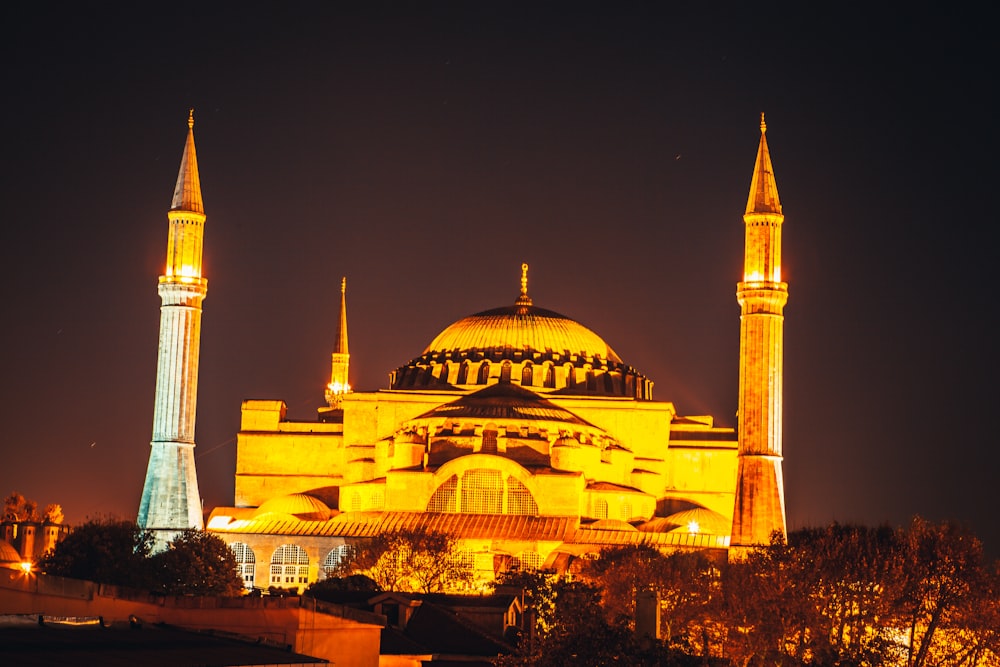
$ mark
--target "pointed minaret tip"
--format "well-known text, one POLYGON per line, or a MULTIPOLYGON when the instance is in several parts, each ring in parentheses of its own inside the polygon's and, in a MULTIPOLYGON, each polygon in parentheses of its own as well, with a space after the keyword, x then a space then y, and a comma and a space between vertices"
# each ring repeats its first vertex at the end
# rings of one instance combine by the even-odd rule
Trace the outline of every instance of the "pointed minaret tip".
POLYGON ((194 122, 193 114, 195 109, 189 108, 188 133, 173 196, 170 211, 183 211, 204 214, 204 207, 202 197, 193 130, 194 122))
POLYGON ((342 295, 346 295, 346 276, 345 276, 343 277, 342 278, 341 287, 341 291, 342 295))
POLYGON ((760 127, 761 136, 750 188, 745 214, 774 214, 781 215, 782 211, 766 139, 766 127, 764 112, 761 112, 760 127))

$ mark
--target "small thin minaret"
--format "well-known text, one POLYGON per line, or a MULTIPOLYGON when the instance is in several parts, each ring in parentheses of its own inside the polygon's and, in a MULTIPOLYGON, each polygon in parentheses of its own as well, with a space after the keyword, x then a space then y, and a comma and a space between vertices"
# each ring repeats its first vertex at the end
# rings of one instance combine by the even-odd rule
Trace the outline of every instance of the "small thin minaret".
POLYGON ((346 277, 342 277, 341 290, 340 309, 334 350, 331 357, 331 380, 327 386, 325 394, 328 405, 332 408, 337 409, 341 408, 343 395, 351 391, 349 380, 349 355, 346 303, 346 277))
POLYGON ((761 135, 745 215, 745 252, 743 281, 738 284, 737 297, 741 310, 739 401, 738 424, 738 473, 732 531, 730 546, 738 548, 769 544, 773 532, 786 535, 786 526, 782 470, 783 309, 788 299, 787 283, 781 281, 781 228, 784 220, 766 140, 766 126, 762 112, 760 127, 761 135))
POLYGON ((155 549, 160 550, 183 529, 202 529, 203 520, 194 459, 194 442, 202 304, 207 292, 207 280, 202 277, 202 254, 205 217, 199 177, 193 130, 193 109, 189 113, 187 137, 170 209, 167 214, 169 230, 165 274, 159 277, 158 292, 161 298, 160 330, 151 451, 138 516, 138 526, 154 532, 155 549))

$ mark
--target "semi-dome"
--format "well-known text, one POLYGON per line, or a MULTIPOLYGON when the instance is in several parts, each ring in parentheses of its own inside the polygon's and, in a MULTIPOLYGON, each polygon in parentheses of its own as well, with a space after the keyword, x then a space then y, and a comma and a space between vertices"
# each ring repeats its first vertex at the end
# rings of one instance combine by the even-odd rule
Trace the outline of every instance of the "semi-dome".
POLYGON ((471 389, 478 385, 513 382, 537 392, 573 395, 599 395, 651 399, 652 383, 624 361, 598 334, 575 320, 550 310, 536 307, 527 292, 527 264, 522 264, 521 292, 512 306, 495 308, 470 315, 450 324, 430 342, 421 355, 391 374, 390 389, 471 389))

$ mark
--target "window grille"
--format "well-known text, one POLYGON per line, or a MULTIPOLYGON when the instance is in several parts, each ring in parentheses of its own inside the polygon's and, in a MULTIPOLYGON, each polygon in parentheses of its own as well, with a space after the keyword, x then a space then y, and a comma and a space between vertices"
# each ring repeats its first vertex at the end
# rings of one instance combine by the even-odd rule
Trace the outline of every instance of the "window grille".
POLYGON ((296 545, 285 544, 278 547, 272 556, 270 566, 270 581, 271 585, 299 584, 308 582, 309 559, 305 550, 296 545))
POLYGON ((469 364, 467 361, 463 361, 460 365, 456 381, 456 384, 462 385, 467 383, 467 379, 469 370, 469 364))
POLYGON ((527 551, 519 554, 517 558, 519 564, 519 568, 524 571, 534 571, 540 569, 543 564, 543 558, 539 553, 527 551))
POLYGON ((500 471, 485 469, 477 469, 466 472, 461 481, 461 511, 465 513, 488 514, 502 514, 502 503, 503 489, 500 471))
POLYGON ((245 588, 252 589, 254 585, 255 571, 255 554, 249 545, 237 541, 229 546, 234 555, 245 588))
POLYGON ((458 479, 455 474, 439 486, 432 496, 427 507, 427 511, 432 512, 457 512, 456 498, 458 483, 458 479))
POLYGON ((522 369, 522 375, 521 382, 522 386, 528 387, 532 386, 533 380, 533 367, 531 363, 525 363, 522 369))
POLYGON ((600 499, 595 502, 594 507, 594 513, 596 519, 608 519, 608 501, 600 499))
POLYGON ((350 558, 353 548, 349 545, 344 544, 334 548, 326 555, 322 565, 322 569, 326 577, 330 577, 335 576, 337 568, 343 560, 350 558))
POLYGON ((537 504, 528 489, 518 480, 512 476, 507 477, 507 506, 506 513, 512 515, 525 515, 534 516, 539 513, 537 504))

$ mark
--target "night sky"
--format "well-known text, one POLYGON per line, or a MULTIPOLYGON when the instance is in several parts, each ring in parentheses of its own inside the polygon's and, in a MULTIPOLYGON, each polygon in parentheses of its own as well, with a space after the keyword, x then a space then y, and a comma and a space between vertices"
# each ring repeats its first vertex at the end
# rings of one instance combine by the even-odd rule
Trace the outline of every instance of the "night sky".
POLYGON ((206 222, 204 310, 196 458, 205 508, 231 504, 240 403, 244 398, 282 398, 295 418, 309 418, 324 400, 342 276, 347 275, 352 381, 357 390, 385 388, 389 371, 418 355, 441 329, 466 314, 514 303, 522 262, 529 262, 533 302, 583 322, 655 382, 654 398, 674 402, 680 414, 712 414, 720 425, 735 425, 740 317, 734 289, 741 275, 744 211, 763 112, 785 217, 783 271, 791 295, 785 311, 785 479, 790 528, 840 521, 903 524, 914 515, 965 522, 999 555, 996 412, 997 356, 987 323, 997 292, 997 54, 991 22, 947 3, 931 14, 803 6, 791 13, 765 4, 707 12, 656 4, 423 3, 267 6, 244 3, 117 5, 86 3, 7 10, 3 58, 3 298, 0 493, 18 490, 42 504, 61 502, 70 523, 105 514, 135 517, 149 453, 160 302, 155 286, 165 258, 169 206, 186 133, 188 108, 193 107, 206 222))

